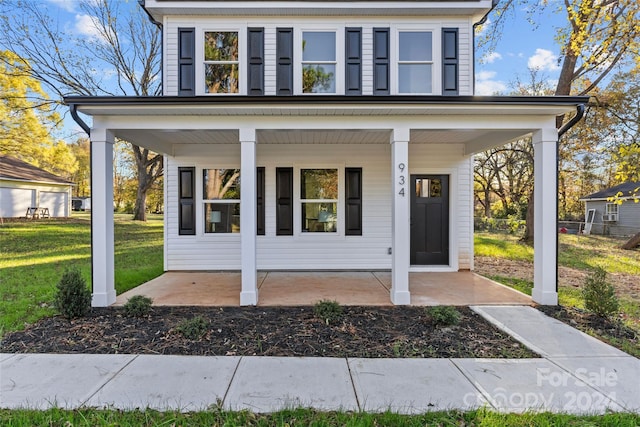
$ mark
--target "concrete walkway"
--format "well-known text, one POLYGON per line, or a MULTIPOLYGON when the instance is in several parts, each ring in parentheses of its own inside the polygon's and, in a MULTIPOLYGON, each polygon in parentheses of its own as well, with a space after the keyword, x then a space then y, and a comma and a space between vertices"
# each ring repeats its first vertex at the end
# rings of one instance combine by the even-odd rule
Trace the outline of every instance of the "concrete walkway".
POLYGON ((312 407, 321 410, 380 411, 390 410, 405 413, 485 407, 504 412, 545 411, 576 413, 602 413, 609 410, 640 412, 640 361, 543 314, 533 308, 524 306, 474 306, 474 310, 544 356, 537 359, 397 359, 173 356, 139 355, 100 355, 0 354, 0 408, 30 407, 42 409, 52 407, 75 408, 79 407, 146 408, 192 411, 219 405, 226 409, 246 409, 256 412, 269 412, 292 407, 312 407))

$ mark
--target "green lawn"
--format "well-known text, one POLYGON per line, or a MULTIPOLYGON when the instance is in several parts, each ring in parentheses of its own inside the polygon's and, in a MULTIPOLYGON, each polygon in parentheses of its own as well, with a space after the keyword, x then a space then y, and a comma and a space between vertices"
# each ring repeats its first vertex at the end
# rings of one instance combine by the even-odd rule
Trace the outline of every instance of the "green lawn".
MULTIPOLYGON (((638 276, 636 284, 640 282, 640 250, 623 250, 618 247, 626 240, 602 236, 588 235, 590 236, 560 234, 558 261, 559 265, 583 271, 588 271, 600 266, 609 273, 620 273, 638 276)), ((477 232, 475 236, 475 255, 513 260, 533 263, 533 247, 518 242, 518 236, 501 233, 477 232)), ((631 292, 627 289, 618 289, 622 315, 625 324, 640 334, 640 301, 630 296, 631 292)), ((584 308, 581 292, 579 288, 560 286, 558 292, 559 303, 564 306, 584 308)), ((533 281, 518 278, 493 275, 490 278, 530 295, 533 287, 533 281)), ((640 350, 633 344, 618 341, 612 337, 600 337, 632 354, 640 357, 640 350)), ((620 288, 621 284, 612 281, 613 285, 620 288)))
POLYGON ((221 411, 218 407, 205 412, 189 413, 146 411, 85 410, 71 411, 55 409, 46 411, 0 410, 0 424, 11 427, 40 425, 45 426, 145 426, 281 426, 352 426, 391 426, 395 427, 410 426, 523 426, 590 426, 613 427, 636 427, 640 422, 640 415, 628 414, 608 414, 600 416, 578 416, 546 413, 538 414, 503 414, 482 410, 463 412, 456 411, 442 412, 434 412, 418 415, 401 415, 390 413, 377 414, 342 412, 320 412, 304 409, 282 411, 272 414, 257 414, 246 411, 238 412, 221 411))
MULTIPOLYGON (((67 267, 77 267, 90 285, 91 276, 90 253, 90 222, 88 214, 80 214, 68 219, 8 221, 0 225, 0 318, 0 336, 5 332, 24 328, 25 323, 32 323, 43 317, 53 314, 52 301, 56 284, 67 267)), ((151 216, 147 223, 131 221, 129 215, 115 214, 115 280, 117 293, 121 293, 163 273, 163 222, 161 216, 151 216)))
MULTIPOLYGON (((581 235, 559 234, 559 265, 584 270, 588 270, 600 266, 610 273, 622 273, 640 275, 640 251, 636 250, 632 251, 624 250, 617 248, 626 240, 602 236, 590 235, 581 235)), ((524 261, 533 262, 533 247, 519 242, 519 236, 503 233, 475 232, 475 255, 524 261)))

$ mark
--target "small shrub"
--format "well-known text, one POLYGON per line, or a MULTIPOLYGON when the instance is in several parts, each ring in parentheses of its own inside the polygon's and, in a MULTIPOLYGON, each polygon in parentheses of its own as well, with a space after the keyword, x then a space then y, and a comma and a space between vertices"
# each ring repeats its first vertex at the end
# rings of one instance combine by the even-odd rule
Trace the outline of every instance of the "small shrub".
POLYGON ((599 316, 606 318, 611 317, 619 311, 619 301, 615 293, 615 288, 607 280, 607 274, 605 270, 599 267, 592 272, 592 274, 586 277, 584 286, 582 290, 582 296, 584 300, 585 308, 599 316))
POLYGON ((197 316, 190 319, 186 319, 180 322, 177 327, 176 330, 184 337, 191 340, 199 340, 206 332, 208 328, 209 324, 207 320, 201 316, 197 316))
POLYGON ((326 300, 322 300, 317 302, 314 306, 314 314, 328 325, 335 322, 339 321, 342 317, 343 313, 343 309, 337 301, 326 300))
POLYGON ((70 269, 65 272, 56 286, 56 292, 54 298, 54 306, 65 318, 70 319, 85 316, 89 311, 91 307, 91 292, 88 288, 86 282, 78 269, 70 269))
POLYGON ((130 317, 142 317, 146 316, 150 313, 153 300, 150 298, 143 295, 135 295, 127 300, 123 307, 126 315, 130 317))
POLYGON ((450 326, 457 325, 460 321, 461 316, 459 312, 455 307, 451 306, 435 306, 426 308, 426 312, 436 326, 450 326))

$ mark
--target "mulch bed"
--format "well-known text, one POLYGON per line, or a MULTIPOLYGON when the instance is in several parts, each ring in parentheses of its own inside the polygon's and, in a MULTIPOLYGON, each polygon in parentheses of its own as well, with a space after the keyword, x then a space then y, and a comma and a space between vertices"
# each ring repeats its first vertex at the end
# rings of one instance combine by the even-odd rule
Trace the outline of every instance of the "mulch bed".
POLYGON ((548 316, 555 318, 575 328, 587 333, 591 333, 596 335, 605 341, 609 337, 627 341, 631 344, 635 343, 637 348, 640 348, 640 336, 636 332, 619 321, 604 318, 596 315, 586 310, 573 307, 557 306, 538 306, 537 308, 548 316))
POLYGON ((439 358, 520 358, 540 357, 508 335, 500 331, 466 307, 458 307, 461 317, 459 325, 446 327, 436 326, 421 307, 344 307, 343 319, 329 325, 315 316, 312 307, 154 307, 150 315, 142 318, 127 317, 121 308, 93 309, 88 317, 69 321, 59 316, 44 319, 22 331, 6 334, 1 343, 2 352, 16 353, 168 354, 175 355, 312 356, 380 358, 386 357, 439 358), (199 339, 187 339, 179 331, 179 322, 202 315, 207 322, 207 332, 199 339))

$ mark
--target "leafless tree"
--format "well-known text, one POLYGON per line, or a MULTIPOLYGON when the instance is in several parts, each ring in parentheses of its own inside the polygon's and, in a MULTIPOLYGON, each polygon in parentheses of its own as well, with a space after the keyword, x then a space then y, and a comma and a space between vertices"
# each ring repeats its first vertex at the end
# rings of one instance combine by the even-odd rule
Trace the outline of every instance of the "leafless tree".
MULTIPOLYGON (((23 61, 30 76, 41 82, 51 96, 57 107, 61 107, 65 96, 78 95, 82 96, 115 95, 155 96, 161 95, 161 31, 151 23, 145 13, 137 4, 125 3, 115 0, 79 0, 77 7, 79 16, 88 21, 88 33, 80 34, 64 26, 53 16, 52 9, 45 2, 26 0, 5 0, 0 3, 0 48, 15 52, 23 61)), ((146 221, 146 193, 163 173, 163 156, 152 152, 130 143, 135 161, 138 188, 133 219, 146 221)))

